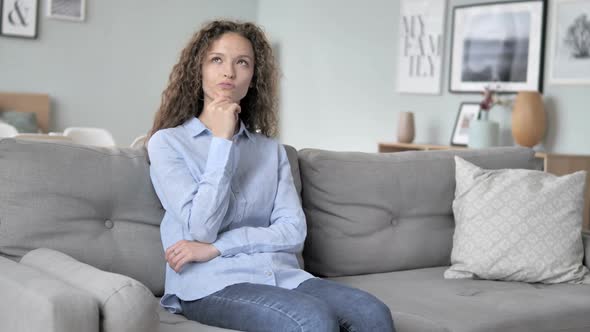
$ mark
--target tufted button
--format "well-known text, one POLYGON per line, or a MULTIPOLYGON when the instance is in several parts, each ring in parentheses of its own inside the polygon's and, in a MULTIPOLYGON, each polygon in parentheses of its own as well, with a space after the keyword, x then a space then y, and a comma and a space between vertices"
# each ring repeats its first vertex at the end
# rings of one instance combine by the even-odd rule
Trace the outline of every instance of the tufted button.
POLYGON ((395 216, 390 220, 390 222, 391 226, 396 227, 394 226, 398 226, 399 222, 399 218, 395 216))
POLYGON ((114 224, 110 219, 105 220, 105 224, 104 222, 106 228, 111 229, 113 228, 114 224))

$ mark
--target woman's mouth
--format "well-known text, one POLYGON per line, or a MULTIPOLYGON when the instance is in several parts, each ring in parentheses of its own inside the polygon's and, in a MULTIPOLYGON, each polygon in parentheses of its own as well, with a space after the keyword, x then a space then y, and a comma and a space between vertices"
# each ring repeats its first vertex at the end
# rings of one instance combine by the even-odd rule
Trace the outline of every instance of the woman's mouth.
POLYGON ((221 82, 223 83, 219 83, 218 86, 223 89, 234 89, 235 87, 236 86, 232 83, 228 82, 221 82))

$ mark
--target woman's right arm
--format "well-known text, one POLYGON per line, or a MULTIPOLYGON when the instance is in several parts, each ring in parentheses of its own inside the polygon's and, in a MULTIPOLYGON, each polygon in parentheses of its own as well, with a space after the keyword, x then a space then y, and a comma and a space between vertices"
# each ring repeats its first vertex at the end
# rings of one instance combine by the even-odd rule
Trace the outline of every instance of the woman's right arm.
POLYGON ((205 169, 197 181, 191 174, 186 161, 170 142, 172 138, 162 132, 158 132, 150 138, 148 145, 148 152, 151 163, 150 168, 150 173, 155 190, 165 210, 170 213, 187 227, 193 240, 204 243, 211 243, 215 241, 220 227, 229 205, 229 193, 232 174, 233 146, 232 141, 212 136, 205 169))

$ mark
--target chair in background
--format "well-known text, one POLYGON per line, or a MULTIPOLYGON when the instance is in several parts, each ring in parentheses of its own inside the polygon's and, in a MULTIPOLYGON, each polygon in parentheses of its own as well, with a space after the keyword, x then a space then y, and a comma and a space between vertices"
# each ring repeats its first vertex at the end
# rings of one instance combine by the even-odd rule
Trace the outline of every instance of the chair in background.
POLYGON ((75 143, 87 145, 100 146, 115 146, 115 141, 111 133, 106 130, 102 128, 78 127, 69 127, 64 130, 63 135, 69 137, 75 143))
POLYGON ((144 146, 146 141, 147 135, 141 135, 134 139, 130 146, 132 148, 140 148, 144 146))
POLYGON ((61 135, 36 134, 32 133, 21 133, 23 134, 18 134, 14 136, 14 138, 18 139, 39 140, 37 141, 59 142, 72 142, 72 139, 69 137, 61 135))
POLYGON ((18 130, 13 126, 6 123, 0 122, 0 138, 5 137, 13 137, 18 134, 18 130))

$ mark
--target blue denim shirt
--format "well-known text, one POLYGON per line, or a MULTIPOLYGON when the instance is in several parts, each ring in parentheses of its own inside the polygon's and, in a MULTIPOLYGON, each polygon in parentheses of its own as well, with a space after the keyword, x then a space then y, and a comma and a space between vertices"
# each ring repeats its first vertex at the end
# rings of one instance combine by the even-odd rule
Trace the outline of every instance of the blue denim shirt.
POLYGON ((166 270, 165 293, 160 304, 169 311, 175 313, 181 313, 179 298, 186 301, 199 299, 233 284, 245 282, 272 285, 292 289, 313 276, 299 268, 296 254, 301 252, 306 234, 305 218, 293 181, 286 153, 282 145, 262 135, 249 132, 240 122, 240 131, 230 140, 214 137, 198 118, 193 118, 179 126, 158 131, 149 139, 150 174, 156 192, 166 212, 161 224, 161 237, 164 249, 183 239, 211 243, 220 251, 221 255, 205 263, 187 263, 178 274, 167 263, 166 270))

